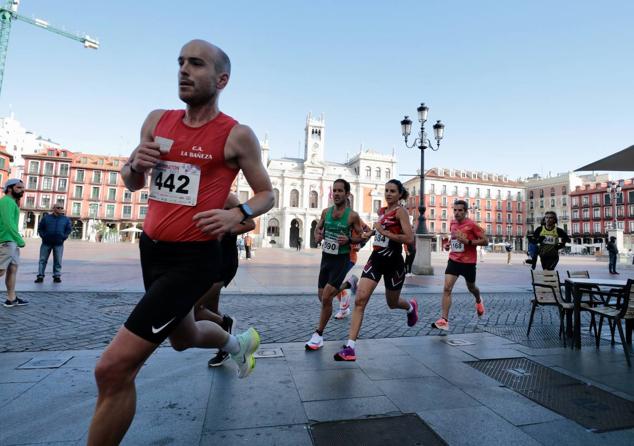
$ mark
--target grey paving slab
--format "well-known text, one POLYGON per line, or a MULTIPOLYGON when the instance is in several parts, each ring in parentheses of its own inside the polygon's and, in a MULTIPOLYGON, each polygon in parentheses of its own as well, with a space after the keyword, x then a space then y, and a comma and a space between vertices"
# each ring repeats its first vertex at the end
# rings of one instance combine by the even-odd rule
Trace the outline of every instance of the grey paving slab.
POLYGON ((248 378, 239 380, 233 370, 222 366, 217 370, 209 397, 204 427, 206 433, 218 430, 227 430, 297 424, 305 423, 307 419, 291 374, 283 359, 267 359, 258 361, 256 369, 248 378))
POLYGON ((341 369, 339 370, 303 371, 293 371, 293 378, 302 401, 328 400, 361 397, 380 396, 384 394, 375 383, 369 379, 363 371, 356 369, 341 369))
POLYGON ((501 385, 497 381, 478 371, 469 365, 462 362, 439 362, 431 361, 425 363, 427 367, 446 380, 459 388, 476 387, 495 387, 501 385))
POLYGON ((377 384, 384 393, 402 412, 407 413, 417 412, 434 408, 451 408, 477 406, 481 404, 456 387, 450 385, 447 381, 440 377, 424 377, 422 378, 376 381, 377 384))
POLYGON ((77 441, 83 434, 87 428, 87 421, 93 413, 95 401, 95 392, 92 373, 71 369, 58 369, 51 373, 48 378, 41 381, 32 386, 15 399, 3 406, 3 413, 11 414, 11 419, 20 419, 21 423, 8 423, 0 433, 0 445, 19 444, 26 440, 33 443, 48 441, 77 441))
POLYGON ((32 402, 26 404, 20 399, 5 406, 3 413, 10 414, 12 419, 23 420, 19 423, 6 423, 0 432, 0 444, 4 446, 23 444, 38 444, 44 442, 76 442, 84 436, 87 430, 89 421, 94 411, 95 398, 84 398, 79 400, 75 398, 66 398, 62 395, 38 394, 35 398, 33 395, 28 399, 32 402))
POLYGON ((24 370, 15 368, 9 368, 0 373, 0 383, 33 383, 38 382, 45 378, 52 373, 53 369, 28 369, 24 370))
POLYGON ((368 416, 388 416, 402 413, 386 396, 377 396, 375 397, 367 397, 304 402, 304 407, 308 418, 310 422, 315 422, 341 420, 370 417, 368 416))
POLYGON ((358 365, 370 379, 376 380, 411 378, 430 376, 436 376, 436 374, 425 366, 419 361, 408 355, 382 355, 382 356, 366 358, 362 357, 357 360, 358 365))
MULTIPOLYGON (((0 409, 5 405, 14 399, 18 397, 36 383, 0 383, 0 409)), ((1 427, 2 422, 0 422, 1 427)))
POLYGON ((509 422, 517 426, 540 423, 550 421, 564 419, 560 415, 526 398, 510 389, 503 387, 490 387, 470 386, 468 387, 462 387, 462 390, 509 422))
POLYGON ((205 411, 176 408, 167 410, 138 411, 130 428, 121 444, 125 446, 146 445, 198 445, 200 441, 205 411))
POLYGON ((520 427, 523 431, 545 446, 565 445, 612 446, 630 446, 634 437, 634 429, 597 434, 589 431, 577 424, 569 420, 559 420, 550 422, 520 427))
POLYGON ((504 446, 512 445, 537 446, 541 444, 517 427, 502 418, 486 407, 473 407, 419 411, 418 415, 426 422, 449 444, 453 446, 478 446, 482 445, 493 446, 497 445, 504 446))
MULTIPOLYGON (((196 374, 189 374, 185 373, 191 368, 177 367, 165 369, 162 373, 146 373, 138 378, 136 382, 137 388, 137 408, 141 410, 180 409, 187 410, 203 409, 207 407, 209 395, 214 376, 213 371, 207 371, 207 376, 196 374), (154 390, 160 388, 160 393, 154 390)), ((206 367, 206 364, 199 364, 198 368, 206 367)))
POLYGON ((226 430, 204 433, 201 438, 200 445, 207 445, 257 446, 312 446, 312 441, 307 426, 301 425, 282 426, 259 428, 232 430, 226 430))

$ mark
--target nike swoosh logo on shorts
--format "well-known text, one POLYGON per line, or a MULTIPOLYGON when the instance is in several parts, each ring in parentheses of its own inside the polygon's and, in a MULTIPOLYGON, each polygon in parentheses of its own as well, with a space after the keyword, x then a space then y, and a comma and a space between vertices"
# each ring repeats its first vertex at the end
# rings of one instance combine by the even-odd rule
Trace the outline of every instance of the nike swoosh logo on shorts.
POLYGON ((175 317, 162 326, 158 328, 155 328, 153 325, 151 328, 153 334, 156 334, 163 330, 165 328, 173 321, 175 320, 175 317))

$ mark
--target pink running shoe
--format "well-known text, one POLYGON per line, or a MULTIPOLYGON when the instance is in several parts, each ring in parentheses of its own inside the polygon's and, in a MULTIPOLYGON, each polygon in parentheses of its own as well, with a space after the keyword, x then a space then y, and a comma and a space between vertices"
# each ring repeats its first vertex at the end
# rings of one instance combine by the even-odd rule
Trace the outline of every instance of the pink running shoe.
POLYGON ((356 361, 356 356, 354 348, 346 346, 344 346, 339 352, 334 355, 334 360, 337 361, 356 361))
POLYGON ((407 313, 407 325, 410 327, 414 326, 417 323, 418 319, 418 305, 416 300, 414 299, 413 299, 409 302, 413 308, 413 311, 407 313))

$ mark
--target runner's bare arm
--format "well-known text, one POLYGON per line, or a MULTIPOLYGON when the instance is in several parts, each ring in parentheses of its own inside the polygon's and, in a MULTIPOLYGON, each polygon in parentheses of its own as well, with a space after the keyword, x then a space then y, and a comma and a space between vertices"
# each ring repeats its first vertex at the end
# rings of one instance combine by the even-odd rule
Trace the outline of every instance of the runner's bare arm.
POLYGON ((318 243, 322 240, 323 240, 323 228, 327 209, 323 209, 322 212, 320 219, 315 228, 314 232, 315 242, 318 243))
POLYGON ((147 117, 142 125, 140 143, 134 150, 121 170, 121 175, 125 185, 131 191, 139 190, 145 186, 146 178, 146 172, 156 165, 160 158, 159 145, 154 142, 153 134, 157 123, 165 110, 153 110, 147 117))
MULTIPOLYGON (((254 133, 249 127, 242 125, 236 125, 230 132, 225 148, 225 159, 228 166, 241 169, 249 185, 255 193, 246 203, 253 212, 252 218, 261 215, 273 208, 274 200, 271 183, 266 169, 262 163, 260 145, 254 133)), ((216 237, 228 231, 245 219, 239 208, 234 208, 229 210, 216 209, 200 212, 193 217, 201 231, 216 237)))
POLYGON ((486 234, 482 228, 478 227, 479 229, 479 234, 477 234, 477 238, 472 240, 471 239, 471 244, 475 246, 487 246, 489 242, 487 237, 486 234))
POLYGON ((359 216, 359 214, 354 211, 350 213, 350 220, 349 222, 353 230, 356 234, 360 234, 358 238, 351 237, 349 241, 352 244, 360 243, 369 237, 364 238, 364 234, 362 222, 359 216))

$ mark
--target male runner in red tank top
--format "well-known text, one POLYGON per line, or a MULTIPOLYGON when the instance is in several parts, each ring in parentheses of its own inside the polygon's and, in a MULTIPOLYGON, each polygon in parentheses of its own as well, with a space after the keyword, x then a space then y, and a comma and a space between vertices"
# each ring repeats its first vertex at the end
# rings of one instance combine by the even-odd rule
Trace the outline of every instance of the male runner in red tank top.
POLYGON ((180 351, 190 347, 220 348, 230 353, 238 366, 239 378, 248 375, 254 367, 253 355, 259 343, 259 336, 253 328, 237 336, 230 335, 211 321, 194 321, 193 305, 220 277, 221 265, 219 237, 252 217, 260 215, 272 208, 274 202, 271 183, 262 162, 259 144, 252 130, 219 111, 218 96, 228 83, 230 72, 230 60, 221 49, 205 41, 194 40, 183 46, 178 59, 179 97, 187 105, 186 110, 155 110, 148 115, 141 129, 141 141, 121 171, 126 186, 133 192, 145 186, 147 174, 151 171, 150 198, 140 248, 145 294, 98 361, 95 372, 98 389, 98 398, 88 437, 88 445, 113 445, 121 442, 134 416, 136 399, 135 378, 144 362, 165 339, 169 338, 173 348, 180 351), (232 181, 241 169, 254 194, 248 202, 229 210, 222 209, 232 181))
POLYGON ((475 298, 476 312, 479 318, 484 314, 485 310, 479 289, 476 285, 476 273, 477 255, 476 246, 488 246, 488 239, 482 228, 466 216, 468 211, 468 203, 463 200, 456 200, 453 205, 454 219, 450 224, 451 238, 449 242, 450 253, 445 275, 442 303, 442 313, 440 318, 432 324, 432 328, 449 331, 448 321, 451 304, 451 295, 454 285, 461 274, 464 278, 469 291, 475 298))

